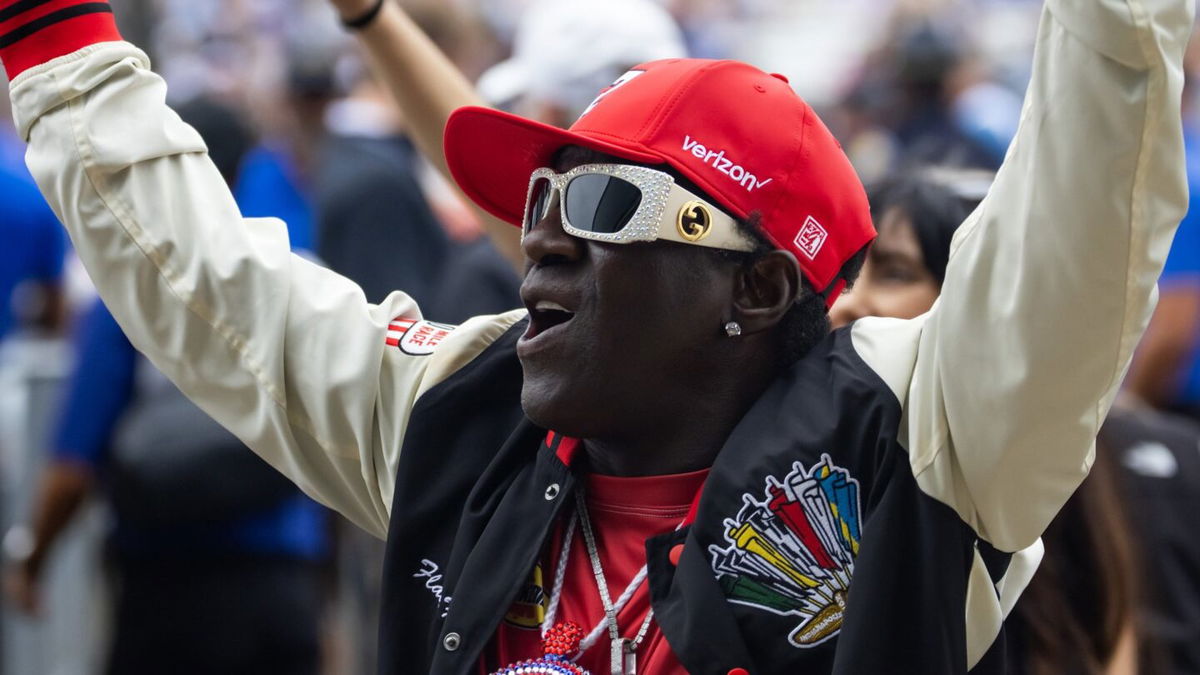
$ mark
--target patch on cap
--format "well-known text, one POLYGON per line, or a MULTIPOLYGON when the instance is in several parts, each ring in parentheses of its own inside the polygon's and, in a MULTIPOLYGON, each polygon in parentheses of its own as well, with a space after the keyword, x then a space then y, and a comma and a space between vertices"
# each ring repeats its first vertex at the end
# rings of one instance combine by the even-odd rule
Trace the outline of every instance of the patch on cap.
POLYGON ((827 230, 810 214, 794 240, 795 246, 811 260, 814 260, 828 237, 827 230))
POLYGON ((386 340, 387 345, 399 348, 403 352, 410 355, 422 356, 432 354, 444 339, 457 327, 429 321, 398 317, 389 323, 386 340))

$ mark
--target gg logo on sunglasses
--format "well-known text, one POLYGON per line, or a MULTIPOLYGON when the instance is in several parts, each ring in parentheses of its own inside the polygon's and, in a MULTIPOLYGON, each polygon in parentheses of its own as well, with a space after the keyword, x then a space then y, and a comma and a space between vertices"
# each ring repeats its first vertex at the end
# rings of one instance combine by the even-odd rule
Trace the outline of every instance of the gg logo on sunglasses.
POLYGON ((689 242, 694 242, 704 239, 712 230, 712 215, 707 205, 699 201, 688 201, 679 210, 676 221, 677 229, 680 235, 689 242))

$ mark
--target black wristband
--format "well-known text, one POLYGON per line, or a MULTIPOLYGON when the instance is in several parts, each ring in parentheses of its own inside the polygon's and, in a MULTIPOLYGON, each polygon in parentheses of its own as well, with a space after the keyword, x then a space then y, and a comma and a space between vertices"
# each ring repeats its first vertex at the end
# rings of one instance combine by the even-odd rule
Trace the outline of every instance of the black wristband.
POLYGON ((376 0, 375 4, 367 11, 363 14, 353 19, 342 19, 343 26, 352 30, 361 30, 371 23, 377 16, 387 0, 376 0))

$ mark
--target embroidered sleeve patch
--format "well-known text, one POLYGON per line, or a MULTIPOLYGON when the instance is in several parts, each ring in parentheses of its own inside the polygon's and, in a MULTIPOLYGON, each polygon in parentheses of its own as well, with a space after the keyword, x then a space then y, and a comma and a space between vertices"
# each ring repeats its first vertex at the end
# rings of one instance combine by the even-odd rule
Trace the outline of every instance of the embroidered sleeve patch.
POLYGON ((726 547, 709 546, 715 572, 729 601, 780 615, 800 617, 800 622, 788 637, 789 644, 802 648, 816 646, 839 633, 861 533, 859 483, 845 470, 834 465, 828 455, 822 455, 822 461, 807 471, 799 461, 782 481, 770 475, 761 500, 748 493, 742 496, 744 505, 735 518, 725 520, 726 547))
POLYGON ((387 345, 398 348, 406 354, 422 356, 432 354, 444 339, 457 327, 455 326, 428 321, 399 317, 389 323, 385 341, 387 345))

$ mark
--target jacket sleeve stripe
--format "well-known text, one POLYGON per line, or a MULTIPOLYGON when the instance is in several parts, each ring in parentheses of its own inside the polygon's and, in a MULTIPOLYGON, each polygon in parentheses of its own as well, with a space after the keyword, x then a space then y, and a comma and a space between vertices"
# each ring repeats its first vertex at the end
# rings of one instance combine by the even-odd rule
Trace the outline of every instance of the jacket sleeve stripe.
POLYGON ((110 5, 106 2, 85 2, 78 0, 23 0, 6 4, 0 0, 0 57, 10 80, 30 68, 94 43, 121 40, 110 5))
POLYGON ((42 29, 71 18, 94 13, 112 13, 111 8, 104 2, 94 2, 75 5, 60 10, 25 23, 6 33, 0 35, 0 49, 6 48, 42 29))

